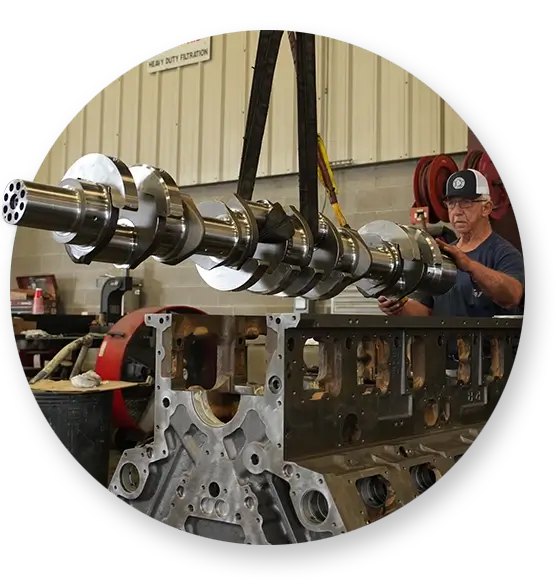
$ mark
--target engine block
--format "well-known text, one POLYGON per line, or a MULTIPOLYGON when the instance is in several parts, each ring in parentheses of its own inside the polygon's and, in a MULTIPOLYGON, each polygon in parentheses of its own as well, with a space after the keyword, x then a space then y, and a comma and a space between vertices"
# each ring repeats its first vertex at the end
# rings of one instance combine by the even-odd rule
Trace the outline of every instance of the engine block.
POLYGON ((153 439, 123 453, 110 484, 111 491, 134 508, 176 528, 209 538, 247 544, 289 544, 316 540, 351 531, 382 518, 422 494, 452 467, 478 436, 500 398, 514 360, 521 329, 521 319, 440 319, 433 317, 397 318, 332 315, 303 315, 288 313, 263 317, 159 314, 146 316, 146 324, 156 330, 155 429, 153 439), (266 336, 266 377, 264 382, 249 380, 247 368, 250 341, 266 336), (317 365, 307 364, 307 344, 318 350, 317 365))

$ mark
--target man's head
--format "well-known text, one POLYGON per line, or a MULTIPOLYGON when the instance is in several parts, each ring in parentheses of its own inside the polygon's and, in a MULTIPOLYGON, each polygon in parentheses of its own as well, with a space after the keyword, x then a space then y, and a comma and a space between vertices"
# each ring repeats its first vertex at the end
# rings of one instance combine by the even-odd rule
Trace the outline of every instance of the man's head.
POLYGON ((482 230, 486 226, 490 227, 489 217, 493 207, 487 180, 481 173, 471 168, 453 173, 448 179, 444 201, 449 213, 449 219, 452 226, 458 234, 467 234, 477 230, 482 230))

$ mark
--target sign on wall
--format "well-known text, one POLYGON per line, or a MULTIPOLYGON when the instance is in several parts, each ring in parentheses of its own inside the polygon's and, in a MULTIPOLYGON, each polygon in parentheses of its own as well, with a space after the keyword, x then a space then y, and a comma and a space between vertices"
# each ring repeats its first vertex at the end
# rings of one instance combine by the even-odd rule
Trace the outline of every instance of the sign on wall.
POLYGON ((211 37, 202 39, 194 40, 162 53, 146 62, 147 68, 149 73, 153 73, 161 71, 180 67, 210 60, 211 56, 211 37))

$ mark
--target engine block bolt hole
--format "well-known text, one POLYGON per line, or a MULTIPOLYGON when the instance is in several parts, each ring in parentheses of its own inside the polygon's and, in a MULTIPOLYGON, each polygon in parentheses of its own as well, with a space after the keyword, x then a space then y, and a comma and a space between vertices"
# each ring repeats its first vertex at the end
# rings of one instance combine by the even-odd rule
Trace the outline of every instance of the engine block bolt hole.
POLYGON ((130 463, 125 463, 122 467, 120 471, 120 481, 123 488, 126 492, 131 493, 135 492, 139 488, 140 480, 140 476, 139 472, 137 468, 134 464, 130 463))
POLYGON ((162 403, 165 408, 168 408, 170 406, 170 402, 169 398, 165 397, 164 399, 163 397, 162 403))
POLYGON ((440 476, 439 471, 429 464, 420 464, 411 468, 410 471, 415 487, 419 493, 423 493, 435 484, 440 476))
POLYGON ((218 497, 220 493, 220 486, 215 482, 211 482, 209 485, 208 490, 210 495, 214 498, 218 497))
POLYGON ((222 518, 227 516, 229 512, 229 506, 227 502, 223 500, 218 500, 215 506, 215 510, 217 515, 222 518))
POLYGON ((329 506, 326 497, 320 492, 316 490, 310 490, 304 494, 301 500, 301 506, 302 512, 307 521, 313 524, 318 525, 324 523, 329 513, 329 506))
POLYGON ((279 377, 275 376, 272 376, 269 381, 269 388, 271 392, 276 394, 280 391, 282 387, 282 383, 279 377))
POLYGON ((178 486, 176 492, 179 498, 183 498, 185 493, 185 490, 183 486, 178 486))
POLYGON ((247 497, 244 502, 247 509, 251 510, 255 507, 255 503, 253 498, 251 497, 247 497))
POLYGON ((294 471, 292 466, 288 464, 285 464, 283 468, 283 473, 287 478, 291 478, 293 475, 294 471))
POLYGON ((393 498, 393 492, 389 482, 381 474, 369 477, 363 478, 356 482, 356 486, 363 501, 366 506, 372 508, 381 508, 386 505, 389 498, 393 498))
POLYGON ((214 510, 214 502, 213 500, 208 498, 204 498, 201 502, 201 510, 206 514, 211 514, 214 510))
POLYGON ((258 455, 257 454, 253 454, 250 459, 252 464, 256 466, 259 464, 260 460, 258 455))

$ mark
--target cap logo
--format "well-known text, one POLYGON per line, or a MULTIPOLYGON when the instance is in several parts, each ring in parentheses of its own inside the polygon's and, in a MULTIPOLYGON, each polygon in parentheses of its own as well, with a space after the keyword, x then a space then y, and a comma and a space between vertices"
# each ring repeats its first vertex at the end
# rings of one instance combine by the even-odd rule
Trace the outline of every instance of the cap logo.
POLYGON ((464 178, 460 177, 458 177, 454 179, 453 185, 454 189, 458 189, 457 190, 461 189, 465 186, 465 182, 464 178))

